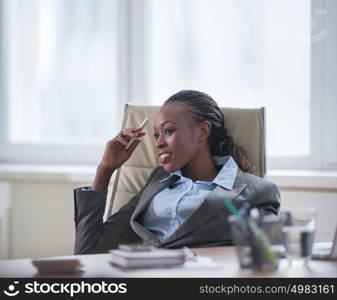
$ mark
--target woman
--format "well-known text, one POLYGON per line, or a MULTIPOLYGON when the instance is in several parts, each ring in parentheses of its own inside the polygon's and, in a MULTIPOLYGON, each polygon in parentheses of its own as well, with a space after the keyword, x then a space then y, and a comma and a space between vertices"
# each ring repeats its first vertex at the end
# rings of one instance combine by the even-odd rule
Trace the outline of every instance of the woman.
POLYGON ((168 248, 226 245, 232 244, 227 219, 229 212, 224 203, 224 198, 229 200, 238 208, 245 202, 249 202, 251 207, 258 207, 268 214, 277 214, 280 200, 279 192, 276 186, 264 179, 250 174, 252 168, 242 148, 236 145, 227 133, 224 117, 216 102, 207 94, 191 90, 183 90, 170 97, 155 116, 154 129, 155 144, 159 158, 160 166, 153 171, 146 185, 124 206, 103 224, 102 219, 105 207, 108 185, 113 172, 123 164, 131 155, 140 142, 137 138, 145 134, 140 129, 134 128, 123 130, 114 138, 107 143, 104 155, 98 167, 94 182, 91 188, 80 188, 75 190, 75 213, 76 233, 75 254, 106 252, 122 243, 145 242, 168 248), (136 139, 127 150, 124 149, 132 137, 136 139))

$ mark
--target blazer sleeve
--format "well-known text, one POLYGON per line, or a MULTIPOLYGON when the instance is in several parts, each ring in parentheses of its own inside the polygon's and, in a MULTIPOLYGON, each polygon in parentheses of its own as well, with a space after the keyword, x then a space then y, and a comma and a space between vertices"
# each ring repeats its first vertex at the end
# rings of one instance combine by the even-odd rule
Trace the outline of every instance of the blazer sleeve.
POLYGON ((103 217, 106 203, 107 191, 93 191, 89 189, 81 188, 74 189, 75 223, 75 254, 84 254, 101 253, 106 252, 110 249, 116 248, 120 243, 131 243, 140 242, 141 238, 134 232, 130 225, 130 218, 144 190, 150 182, 153 172, 148 182, 141 191, 137 193, 134 197, 117 212, 110 216, 103 224, 103 217))
POLYGON ((265 210, 267 214, 273 214, 277 215, 280 207, 281 198, 280 197, 280 193, 278 187, 273 183, 266 180, 265 179, 264 184, 261 184, 257 190, 257 191, 254 203, 256 207, 260 208, 265 210))

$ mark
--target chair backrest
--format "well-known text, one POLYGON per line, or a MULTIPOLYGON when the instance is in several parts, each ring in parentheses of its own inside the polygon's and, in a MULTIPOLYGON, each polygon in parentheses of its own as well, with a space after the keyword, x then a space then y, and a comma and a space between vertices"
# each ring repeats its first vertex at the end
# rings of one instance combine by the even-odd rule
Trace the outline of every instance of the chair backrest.
MULTIPOLYGON (((153 131, 152 127, 154 120, 154 116, 161 106, 139 106, 127 104, 125 108, 124 118, 122 128, 128 128, 137 127, 145 118, 149 118, 149 123, 144 130, 146 133, 141 144, 136 149, 129 160, 118 170, 114 181, 111 199, 109 206, 108 216, 117 211, 135 195, 146 183, 152 171, 159 165, 154 145, 153 131)), ((226 127, 236 143, 244 148, 248 156, 249 160, 255 168, 254 175, 264 177, 266 168, 265 161, 265 135, 264 120, 265 108, 250 109, 234 108, 222 108, 225 118, 226 127)))

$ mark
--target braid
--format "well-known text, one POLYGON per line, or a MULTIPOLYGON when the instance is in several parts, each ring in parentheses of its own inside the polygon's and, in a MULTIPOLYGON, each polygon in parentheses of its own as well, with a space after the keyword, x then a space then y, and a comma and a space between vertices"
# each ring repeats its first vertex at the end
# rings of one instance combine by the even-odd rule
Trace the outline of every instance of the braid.
POLYGON ((232 136, 228 135, 228 131, 225 127, 225 121, 223 113, 217 104, 208 94, 192 90, 183 90, 175 94, 165 101, 164 105, 173 102, 184 103, 195 121, 200 122, 209 121, 211 125, 211 131, 208 139, 212 156, 213 155, 222 156, 231 155, 241 169, 246 172, 252 173, 254 169, 248 159, 247 155, 242 146, 235 144, 232 136))

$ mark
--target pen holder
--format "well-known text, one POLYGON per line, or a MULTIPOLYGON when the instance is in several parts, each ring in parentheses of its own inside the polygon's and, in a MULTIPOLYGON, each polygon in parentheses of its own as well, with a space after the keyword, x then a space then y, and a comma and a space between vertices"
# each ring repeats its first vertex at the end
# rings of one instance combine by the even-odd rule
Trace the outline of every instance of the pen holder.
POLYGON ((275 270, 278 266, 278 257, 279 259, 278 247, 281 242, 279 239, 282 226, 282 222, 277 220, 270 220, 267 222, 263 220, 256 220, 250 217, 242 218, 235 215, 231 215, 228 220, 229 220, 233 242, 235 246, 238 259, 241 268, 252 268, 262 270, 275 270))

